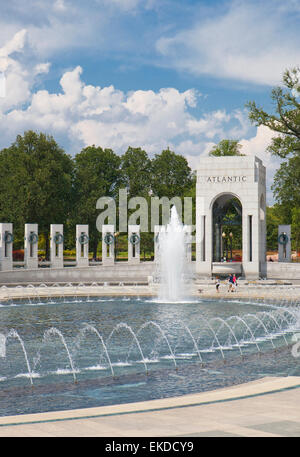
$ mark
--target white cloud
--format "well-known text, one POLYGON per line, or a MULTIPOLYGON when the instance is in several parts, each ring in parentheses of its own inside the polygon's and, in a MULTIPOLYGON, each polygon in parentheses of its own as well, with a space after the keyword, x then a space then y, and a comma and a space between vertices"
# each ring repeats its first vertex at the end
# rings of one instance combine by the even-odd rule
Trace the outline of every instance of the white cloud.
POLYGON ((2 47, 0 47, 0 71, 5 75, 5 97, 0 100, 0 112, 4 113, 8 110, 11 110, 27 102, 30 102, 31 96, 31 89, 35 81, 35 76, 48 72, 50 67, 50 63, 34 63, 32 68, 29 63, 26 64, 18 57, 23 54, 27 38, 27 29, 23 29, 14 34, 14 35, 10 40, 6 41, 2 47))
POLYGON ((138 13, 144 10, 148 5, 146 0, 96 0, 85 2, 78 0, 27 0, 26 5, 20 0, 15 0, 7 4, 0 17, 0 44, 6 41, 8 37, 15 34, 21 29, 27 29, 27 40, 31 47, 38 56, 49 59, 61 52, 87 49, 91 51, 100 51, 108 55, 115 50, 128 50, 129 45, 135 49, 141 41, 132 36, 131 29, 126 22, 127 18, 136 17, 138 13))
POLYGON ((166 147, 180 148, 180 152, 197 156, 201 150, 205 152, 207 144, 213 144, 221 140, 232 127, 243 133, 247 130, 243 112, 228 113, 224 110, 218 110, 204 114, 200 117, 191 114, 191 109, 195 108, 201 100, 200 94, 193 89, 189 89, 182 92, 172 87, 157 90, 138 90, 127 93, 117 90, 114 86, 102 87, 85 84, 82 78, 83 70, 79 65, 71 70, 65 71, 60 80, 61 92, 51 93, 46 90, 33 91, 34 77, 49 72, 50 63, 34 63, 33 68, 20 63, 13 51, 25 52, 24 46, 26 33, 18 34, 0 49, 0 55, 9 60, 6 66, 7 97, 0 101, 2 111, 1 128, 3 134, 2 141, 13 132, 20 134, 20 130, 29 128, 42 130, 64 138, 65 143, 75 145, 78 149, 91 143, 112 148, 118 152, 124 151, 129 145, 147 147, 149 152, 157 152, 166 147), (7 54, 12 52, 13 58, 7 54), (231 122, 235 122, 234 128, 231 122))
POLYGON ((0 49, 0 58, 4 59, 8 57, 11 54, 15 52, 19 52, 23 50, 27 33, 27 29, 22 29, 15 34, 12 39, 6 42, 0 49))
POLYGON ((209 18, 196 20, 193 26, 177 32, 170 36, 163 36, 156 42, 157 49, 164 57, 164 64, 198 75, 208 74, 215 77, 228 78, 255 83, 273 85, 279 83, 285 68, 299 64, 300 54, 299 15, 299 9, 297 11, 289 1, 289 7, 284 8, 281 2, 267 0, 266 2, 246 2, 232 1, 229 8, 225 11, 219 12, 215 9, 215 14, 209 18))
MULTIPOLYGON (((157 91, 149 90, 139 90, 126 93, 117 89, 113 86, 102 87, 85 84, 82 78, 83 69, 79 65, 72 70, 64 72, 60 80, 61 91, 53 94, 46 90, 31 91, 29 79, 23 75, 23 79, 18 82, 19 91, 25 93, 26 106, 17 106, 12 97, 7 100, 7 112, 3 111, 1 127, 4 140, 7 134, 29 128, 42 130, 63 137, 66 144, 76 145, 77 150, 86 145, 95 144, 111 148, 118 152, 126 150, 129 145, 147 147, 148 153, 156 153, 169 146, 184 154, 197 155, 205 150, 207 144, 218 142, 226 133, 232 120, 239 123, 241 130, 245 129, 241 123, 242 116, 220 110, 197 117, 191 114, 191 108, 195 108, 199 101, 199 95, 193 88, 182 92, 174 88, 163 88, 157 91)), ((11 79, 20 77, 20 71, 24 69, 15 61, 10 75, 11 79)), ((33 74, 49 71, 49 63, 35 65, 33 74)), ((18 101, 22 96, 16 91, 18 101)))
POLYGON ((221 137, 225 134, 224 130, 224 125, 231 120, 231 116, 224 110, 218 110, 211 113, 204 114, 202 118, 198 120, 193 118, 189 120, 188 125, 188 129, 190 134, 194 136, 201 136, 205 135, 207 138, 211 139, 217 136, 221 137))
POLYGON ((5 96, 0 103, 0 112, 12 107, 27 100, 30 94, 29 74, 22 64, 20 64, 17 60, 12 58, 11 55, 22 50, 25 44, 26 30, 22 30, 15 34, 13 38, 4 44, 0 49, 0 71, 4 73, 5 77, 5 85, 6 87, 5 96))
POLYGON ((40 63, 34 66, 33 70, 33 74, 35 75, 48 73, 51 65, 49 62, 45 62, 47 63, 40 63))
POLYGON ((271 153, 267 151, 267 147, 270 145, 272 138, 276 136, 276 133, 265 126, 259 126, 256 131, 256 135, 249 139, 244 139, 239 142, 242 146, 242 153, 249 155, 254 155, 261 159, 266 168, 267 201, 269 205, 274 203, 273 196, 271 189, 273 182, 275 173, 279 167, 282 160, 275 156, 271 155, 271 153))
POLYGON ((19 55, 25 54, 26 33, 22 32, 14 37, 0 49, 0 55, 5 67, 7 93, 5 97, 0 99, 0 148, 7 146, 14 140, 16 135, 28 129, 32 129, 52 134, 68 152, 77 153, 83 147, 93 144, 106 148, 111 148, 118 153, 122 153, 130 146, 143 148, 150 154, 158 153, 168 146, 176 152, 185 156, 193 169, 197 168, 202 157, 206 155, 223 138, 233 138, 240 139, 244 153, 258 155, 268 168, 269 184, 279 163, 265 151, 275 133, 264 127, 259 127, 254 135, 249 139, 250 125, 245 111, 237 110, 230 112, 223 110, 217 110, 200 115, 196 115, 194 110, 203 100, 193 88, 181 92, 175 88, 162 88, 158 91, 148 90, 137 90, 126 93, 111 86, 103 87, 86 84, 83 79, 83 70, 80 65, 64 73, 60 80, 60 92, 51 93, 47 90, 34 90, 35 76, 45 74, 49 71, 50 63, 35 62, 31 69, 29 63, 25 65, 19 55))
POLYGON ((257 128, 256 135, 249 139, 243 139, 238 142, 242 145, 242 152, 247 155, 255 155, 261 159, 268 167, 275 169, 278 164, 274 158, 274 156, 265 149, 270 145, 272 138, 276 136, 276 133, 267 127, 262 125, 257 128))
POLYGON ((54 10, 59 12, 63 12, 67 10, 67 7, 64 1, 65 0, 55 0, 53 7, 54 10))
POLYGON ((166 141, 171 141, 175 136, 186 132, 186 125, 190 117, 187 109, 193 100, 192 90, 181 93, 174 88, 162 89, 158 92, 150 91, 137 91, 126 94, 112 88, 98 89, 98 112, 94 112, 92 116, 86 116, 87 112, 90 108, 90 104, 86 98, 79 107, 81 117, 85 117, 84 121, 79 119, 73 127, 73 134, 76 130, 78 136, 84 143, 91 144, 96 143, 119 150, 129 145, 138 146, 151 143, 164 145, 166 141))
POLYGON ((63 134, 67 142, 76 143, 78 148, 90 144, 98 144, 104 147, 110 147, 119 151, 131 145, 156 144, 161 145, 175 137, 187 131, 187 122, 191 117, 187 109, 196 105, 196 94, 192 89, 182 92, 172 88, 162 89, 158 92, 150 91, 132 91, 127 94, 116 89, 112 86, 102 88, 97 86, 87 85, 82 80, 82 69, 79 65, 72 70, 64 73, 60 80, 61 92, 57 93, 51 93, 46 90, 32 91, 31 80, 32 74, 40 74, 49 70, 49 64, 36 64, 29 78, 29 72, 16 59, 12 59, 7 74, 7 97, 1 100, 2 116, 0 129, 3 133, 2 142, 6 137, 6 133, 25 128, 41 129, 54 134, 63 134), (19 104, 27 101, 26 107, 19 104))
POLYGON ((18 33, 12 43, 7 43, 6 47, 19 45, 22 50, 26 30, 26 40, 39 57, 47 60, 66 50, 81 50, 97 51, 107 56, 126 54, 128 61, 156 64, 189 72, 196 76, 205 75, 255 83, 273 85, 279 83, 285 68, 299 64, 300 58, 300 37, 298 32, 299 18, 299 2, 291 0, 283 2, 276 0, 267 0, 263 3, 256 0, 243 2, 236 0, 221 3, 220 8, 214 8, 213 13, 201 15, 202 1, 185 7, 179 0, 160 2, 156 0, 94 0, 88 3, 77 0, 28 0, 25 11, 22 1, 15 1, 7 5, 0 19, 0 43, 4 42, 13 33, 18 33), (157 22, 143 14, 149 9, 155 11, 157 22))
POLYGON ((216 144, 212 142, 207 141, 203 141, 195 142, 191 140, 186 140, 177 145, 176 150, 178 153, 182 153, 186 158, 192 170, 196 170, 200 167, 201 158, 207 156, 212 149, 216 144))

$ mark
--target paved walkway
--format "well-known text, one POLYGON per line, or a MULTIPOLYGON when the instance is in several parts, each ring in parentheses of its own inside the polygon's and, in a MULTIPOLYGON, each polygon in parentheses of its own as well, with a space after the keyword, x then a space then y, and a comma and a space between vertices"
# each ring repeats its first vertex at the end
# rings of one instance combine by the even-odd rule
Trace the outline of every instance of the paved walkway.
POLYGON ((240 385, 213 391, 179 397, 135 403, 76 410, 4 417, 0 417, 0 437, 141 437, 275 437, 300 437, 300 377, 270 377, 240 385))
MULTIPOLYGON (((0 287, 0 301, 19 299, 39 299, 52 297, 85 296, 91 297, 122 296, 157 297, 158 291, 158 285, 117 286, 108 285, 106 286, 77 285, 43 286, 39 285, 33 286, 26 286, 8 287, 4 286, 0 287)), ((214 281, 208 281, 202 284, 194 284, 190 291, 191 295, 200 299, 206 298, 219 299, 259 299, 278 300, 282 299, 291 301, 291 303, 299 301, 300 285, 289 286, 269 284, 265 281, 248 285, 240 281, 235 293, 228 293, 228 285, 227 281, 221 281, 220 291, 217 294, 214 281)))

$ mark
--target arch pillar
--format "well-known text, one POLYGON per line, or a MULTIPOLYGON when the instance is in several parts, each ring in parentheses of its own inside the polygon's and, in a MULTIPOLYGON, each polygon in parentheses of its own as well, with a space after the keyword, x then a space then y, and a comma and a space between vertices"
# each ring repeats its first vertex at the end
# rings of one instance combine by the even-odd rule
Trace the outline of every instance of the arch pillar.
POLYGON ((128 263, 132 264, 136 264, 140 263, 140 225, 128 225, 128 263), (136 237, 136 241, 134 241, 134 237, 136 237))
POLYGON ((89 265, 89 226, 87 225, 78 224, 77 226, 76 224, 76 267, 88 267, 89 265))
POLYGON ((38 269, 38 224, 25 224, 24 248, 24 262, 25 268, 30 269, 38 269))
POLYGON ((64 264, 64 260, 63 253, 64 247, 63 224, 50 224, 50 256, 51 268, 63 268, 64 264))
POLYGON ((114 249, 115 245, 114 232, 114 225, 110 224, 105 225, 104 223, 102 226, 102 264, 105 265, 113 265, 114 263, 114 249))
POLYGON ((0 223, 0 271, 8 271, 13 270, 13 223, 0 223))

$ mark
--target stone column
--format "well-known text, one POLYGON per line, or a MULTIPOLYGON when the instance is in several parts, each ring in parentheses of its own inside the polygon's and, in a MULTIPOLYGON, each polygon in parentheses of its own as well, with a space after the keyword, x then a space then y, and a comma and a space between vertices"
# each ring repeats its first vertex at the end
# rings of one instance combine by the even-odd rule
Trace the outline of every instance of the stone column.
POLYGON ((192 261, 192 226, 185 226, 185 234, 186 252, 186 256, 188 261, 192 261))
POLYGON ((24 247, 24 265, 26 269, 38 269, 38 224, 25 224, 24 247))
POLYGON ((278 262, 291 262, 291 226, 289 225, 279 225, 278 228, 278 262))
POLYGON ((165 228, 164 226, 156 225, 154 227, 154 261, 158 261, 159 242, 159 233, 165 230, 165 228))
POLYGON ((85 267, 89 266, 89 226, 87 225, 76 225, 76 267, 85 267))
POLYGON ((13 270, 13 227, 12 223, 0 223, 0 271, 6 271, 13 270))
POLYGON ((133 264, 141 263, 140 262, 140 226, 138 225, 129 225, 128 228, 128 263, 133 264))
POLYGON ((196 270, 198 275, 205 278, 210 277, 212 272, 212 256, 213 252, 212 249, 213 245, 212 232, 212 216, 210 195, 209 198, 202 197, 200 193, 209 190, 205 186, 200 183, 197 183, 196 212, 196 270))
POLYGON ((114 263, 114 245, 115 241, 114 234, 114 225, 109 224, 107 225, 102 225, 102 264, 105 265, 113 265, 114 263))
POLYGON ((50 256, 51 268, 63 268, 63 260, 64 262, 63 255, 64 242, 63 229, 63 224, 51 224, 50 229, 50 256))

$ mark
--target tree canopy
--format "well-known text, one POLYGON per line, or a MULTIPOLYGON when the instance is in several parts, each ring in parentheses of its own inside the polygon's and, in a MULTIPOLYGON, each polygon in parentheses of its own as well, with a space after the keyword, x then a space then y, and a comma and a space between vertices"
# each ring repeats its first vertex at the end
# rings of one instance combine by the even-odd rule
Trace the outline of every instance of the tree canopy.
POLYGON ((300 240, 300 226, 297 220, 299 213, 298 209, 300 202, 300 156, 300 66, 285 70, 282 80, 282 85, 272 89, 271 94, 271 99, 273 106, 273 112, 269 113, 265 111, 262 107, 258 107, 254 101, 250 102, 246 105, 249 110, 249 117, 253 124, 257 126, 263 125, 271 129, 274 133, 271 143, 267 149, 270 153, 282 159, 279 169, 275 173, 272 188, 276 203, 275 207, 275 216, 270 209, 268 215, 269 220, 268 237, 268 243, 274 245, 275 236, 270 233, 275 233, 277 229, 271 229, 272 224, 271 220, 276 221, 275 225, 282 224, 292 224, 293 242, 293 247, 299 244, 296 240, 300 240))
POLYGON ((193 178, 192 171, 185 157, 175 153, 169 149, 161 151, 161 154, 156 154, 152 161, 152 165, 151 169, 152 173, 151 180, 151 188, 154 196, 171 198, 175 196, 182 197, 184 196, 185 192, 189 190, 193 183, 193 178))
POLYGON ((25 222, 39 223, 39 230, 43 232, 48 231, 50 223, 65 223, 71 210, 72 198, 73 162, 71 158, 63 149, 59 147, 54 138, 46 134, 27 131, 23 136, 18 135, 15 142, 9 147, 0 151, 0 213, 2 221, 13 221, 16 226, 16 230, 20 235, 25 222))
POLYGON ((95 257, 97 253, 97 246, 100 235, 96 227, 96 221, 98 213, 96 206, 97 201, 101 196, 116 197, 119 185, 121 181, 120 166, 120 157, 115 154, 111 149, 103 149, 100 147, 90 146, 85 148, 74 157, 74 207, 72 213, 72 225, 81 224, 89 224, 89 233, 95 257))
POLYGON ((148 195, 151 189, 151 161, 146 151, 145 151, 140 148, 135 148, 129 147, 125 153, 121 157, 121 182, 126 188, 128 192, 128 197, 143 196, 148 195))
MULTIPOLYGON (((25 223, 31 222, 39 224, 39 232, 44 234, 46 241, 46 256, 48 251, 48 242, 50 223, 65 223, 65 243, 70 246, 74 245, 75 224, 88 224, 92 250, 95 256, 101 235, 96 226, 97 217, 99 213, 96 204, 100 197, 113 197, 117 206, 119 189, 126 187, 129 197, 145 197, 149 201, 151 195, 160 197, 165 196, 169 198, 176 196, 182 197, 186 194, 194 193, 194 177, 185 157, 166 149, 152 158, 141 148, 129 147, 124 154, 118 155, 111 149, 104 149, 94 145, 86 147, 72 157, 63 150, 50 135, 29 130, 18 136, 10 146, 0 151, 0 222, 14 222, 14 232, 22 244, 25 223), (67 235, 72 232, 72 236, 67 235)), ((150 249, 153 244, 153 235, 144 234, 150 249)))
POLYGON ((274 108, 274 113, 267 113, 262 107, 258 107, 254 101, 249 102, 245 105, 249 110, 249 118, 253 124, 259 126, 263 125, 269 127, 274 133, 274 137, 268 149, 271 153, 285 159, 289 154, 300 154, 300 78, 300 67, 296 67, 284 72, 283 77, 283 86, 279 86, 272 89, 271 98, 274 108))
POLYGON ((238 143, 238 140, 235 140, 223 139, 215 146, 212 149, 209 153, 209 156, 242 156, 245 155, 241 153, 242 145, 238 143))

